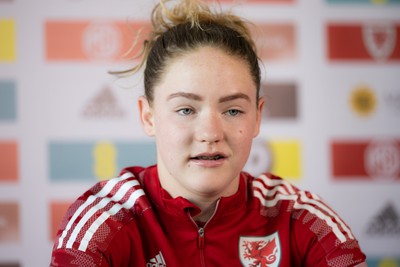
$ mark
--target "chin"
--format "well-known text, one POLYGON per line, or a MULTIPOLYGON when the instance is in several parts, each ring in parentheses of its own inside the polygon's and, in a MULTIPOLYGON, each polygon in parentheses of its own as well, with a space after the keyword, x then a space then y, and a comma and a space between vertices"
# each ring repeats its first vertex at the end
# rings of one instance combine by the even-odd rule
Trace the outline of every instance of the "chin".
POLYGON ((198 194, 204 197, 218 197, 218 198, 222 196, 221 191, 221 189, 213 188, 204 188, 198 189, 197 187, 196 192, 197 190, 198 194))
POLYGON ((192 188, 199 193, 203 195, 207 195, 214 196, 219 195, 217 196, 222 196, 224 192, 228 190, 231 185, 231 183, 225 184, 227 183, 219 184, 216 183, 216 179, 217 178, 213 177, 202 181, 202 182, 194 184, 192 184, 192 188))

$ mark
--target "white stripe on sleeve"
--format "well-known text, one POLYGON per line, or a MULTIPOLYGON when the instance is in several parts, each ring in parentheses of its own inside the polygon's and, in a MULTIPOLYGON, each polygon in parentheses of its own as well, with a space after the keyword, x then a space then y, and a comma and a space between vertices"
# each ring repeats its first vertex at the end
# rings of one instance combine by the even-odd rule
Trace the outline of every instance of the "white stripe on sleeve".
POLYGON ((58 249, 62 247, 65 238, 72 225, 85 208, 92 204, 97 198, 100 198, 105 196, 109 194, 117 183, 123 180, 125 180, 129 178, 134 177, 132 173, 128 172, 125 173, 119 177, 114 179, 110 179, 106 184, 98 193, 93 196, 89 196, 87 200, 77 209, 69 221, 58 241, 58 245, 57 247, 58 249))
POLYGON ((145 194, 143 190, 139 188, 139 190, 134 191, 128 200, 122 204, 123 205, 117 203, 111 207, 108 211, 104 211, 92 224, 86 232, 82 240, 78 249, 82 251, 86 251, 88 245, 93 236, 101 225, 111 216, 115 215, 117 213, 123 208, 129 209, 132 208, 136 201, 139 197, 144 195, 145 194))
POLYGON ((118 189, 117 193, 110 198, 106 197, 102 199, 101 200, 101 201, 89 209, 86 213, 81 219, 74 229, 66 245, 66 248, 72 248, 72 246, 76 239, 79 233, 88 220, 99 210, 102 209, 108 204, 112 201, 117 202, 121 200, 130 187, 132 187, 137 185, 140 183, 136 180, 133 180, 128 182, 122 186, 118 189), (125 185, 128 184, 127 188, 125 185))
MULTIPOLYGON (((261 204, 267 207, 272 207, 276 205, 278 201, 285 200, 289 200, 294 201, 294 209, 304 209, 308 211, 316 216, 320 219, 325 221, 331 228, 333 232, 336 236, 341 242, 345 242, 347 240, 346 238, 339 228, 338 223, 346 232, 350 238, 353 238, 350 231, 342 221, 338 219, 328 207, 317 201, 309 199, 304 192, 300 194, 301 200, 305 202, 303 205, 298 202, 298 195, 276 194, 274 198, 270 200, 267 200, 264 195, 270 195, 267 189, 261 184, 253 183, 254 187, 258 189, 264 193, 254 190, 254 196, 260 200, 261 204), (331 216, 324 214, 320 209, 324 210, 330 214, 331 216), (314 205, 307 204, 307 202, 312 203, 318 207, 318 209, 313 206, 314 205), (337 223, 332 220, 332 216, 336 219, 337 223)), ((280 190, 274 190, 280 192, 280 190)))

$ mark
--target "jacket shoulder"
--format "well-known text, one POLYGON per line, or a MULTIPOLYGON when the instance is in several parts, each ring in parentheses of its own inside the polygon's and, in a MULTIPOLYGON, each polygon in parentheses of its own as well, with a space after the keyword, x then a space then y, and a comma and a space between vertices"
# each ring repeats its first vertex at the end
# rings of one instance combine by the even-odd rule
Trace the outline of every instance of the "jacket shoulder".
MULTIPOLYGON (((290 232, 299 248, 308 249, 316 253, 308 253, 310 255, 322 255, 323 261, 333 263, 344 257, 350 257, 353 264, 359 263, 365 261, 365 256, 361 251, 358 243, 349 227, 331 207, 322 199, 317 195, 308 191, 301 190, 287 181, 277 176, 266 173, 252 179, 252 185, 253 196, 259 200, 260 206, 260 213, 266 217, 273 218, 279 223, 282 218, 287 218, 292 222, 290 232), (317 252, 320 248, 323 251, 317 252)), ((334 264, 331 266, 345 266, 340 264, 334 264)), ((306 250, 301 252, 306 254, 306 250)))
POLYGON ((71 205, 64 218, 54 244, 53 252, 63 250, 71 250, 88 255, 97 253, 106 250, 111 241, 118 232, 126 225, 149 208, 150 210, 150 205, 141 186, 139 181, 135 175, 125 170, 119 177, 104 181, 98 183, 86 192, 71 205))
POLYGON ((286 214, 295 220, 308 224, 310 221, 317 220, 322 222, 321 226, 324 226, 332 231, 340 242, 344 242, 348 239, 355 239, 349 228, 332 208, 322 199, 317 195, 308 191, 301 190, 287 181, 277 176, 270 174, 263 174, 258 177, 254 178, 252 182, 252 186, 254 197, 260 200, 261 208, 266 213, 268 213, 275 209, 279 209, 279 212, 275 211, 274 214, 286 214))

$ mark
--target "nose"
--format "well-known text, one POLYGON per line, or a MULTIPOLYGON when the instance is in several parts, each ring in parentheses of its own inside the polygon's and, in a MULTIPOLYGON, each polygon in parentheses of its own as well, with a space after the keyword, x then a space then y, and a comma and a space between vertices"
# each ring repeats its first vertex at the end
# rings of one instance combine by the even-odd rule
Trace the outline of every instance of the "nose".
POLYGON ((216 143, 222 140, 224 135, 223 126, 223 124, 220 115, 217 113, 212 112, 208 112, 199 117, 199 121, 197 122, 196 131, 196 139, 201 142, 212 143, 216 143))

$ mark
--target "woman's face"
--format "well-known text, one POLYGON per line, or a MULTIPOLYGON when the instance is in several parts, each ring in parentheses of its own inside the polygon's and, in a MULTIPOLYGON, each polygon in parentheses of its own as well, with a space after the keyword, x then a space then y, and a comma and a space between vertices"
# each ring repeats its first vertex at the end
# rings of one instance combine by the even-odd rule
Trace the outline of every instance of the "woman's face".
POLYGON ((234 194, 238 187, 239 175, 248 158, 253 138, 258 134, 259 130, 263 100, 257 104, 256 93, 256 88, 246 62, 236 57, 227 54, 219 49, 208 47, 203 47, 177 58, 171 61, 160 81, 154 88, 154 99, 151 106, 144 97, 139 99, 139 104, 143 126, 148 135, 155 136, 157 148, 158 172, 162 186, 174 197, 181 196, 193 201, 198 198, 217 198, 234 194))

